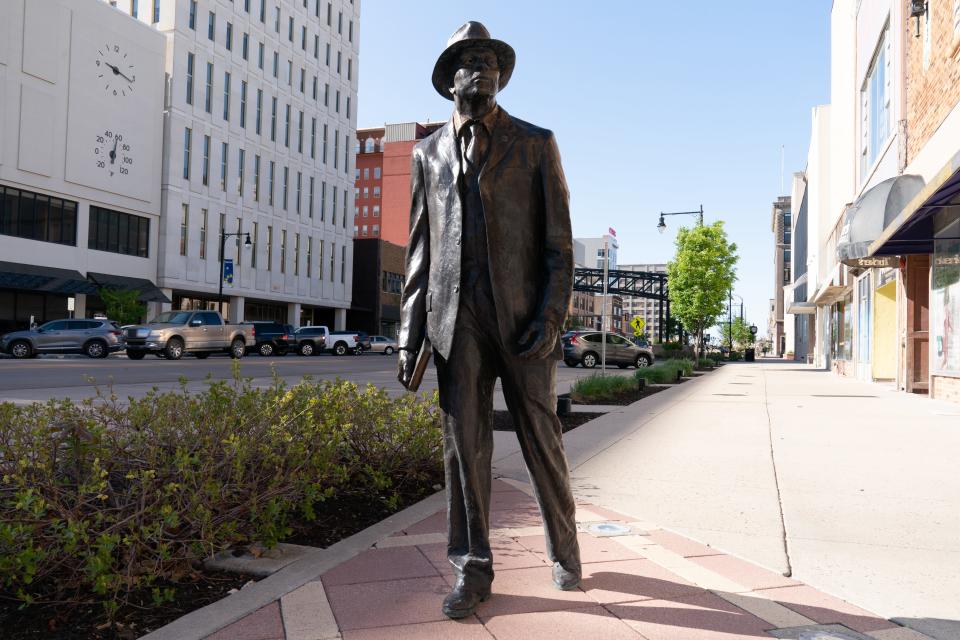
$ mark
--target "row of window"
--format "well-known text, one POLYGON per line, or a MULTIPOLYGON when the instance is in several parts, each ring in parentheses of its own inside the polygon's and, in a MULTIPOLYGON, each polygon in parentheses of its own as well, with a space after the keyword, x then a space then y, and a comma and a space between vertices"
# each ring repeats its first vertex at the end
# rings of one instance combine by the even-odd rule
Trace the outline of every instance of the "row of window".
MULTIPOLYGON (((363 143, 362 153, 372 153, 376 151, 383 152, 383 147, 386 140, 380 139, 375 139, 371 137, 366 139, 363 143)), ((356 148, 356 152, 361 154, 361 144, 358 138, 356 148)))
MULTIPOLYGON (((373 198, 378 199, 381 197, 381 187, 376 185, 373 189, 373 198)), ((370 187, 362 187, 362 195, 363 199, 370 199, 370 187)), ((361 198, 361 187, 355 187, 355 199, 358 200, 361 198)))
POLYGON ((365 224, 361 226, 355 225, 354 228, 354 237, 362 236, 361 237, 371 236, 378 237, 380 232, 380 225, 376 224, 372 225, 372 230, 368 227, 369 226, 365 224))
MULTIPOLYGON (((315 238, 298 232, 292 235, 292 274, 299 277, 302 261, 306 277, 312 277, 315 269, 318 280, 324 277, 324 251, 326 243, 323 239, 316 240, 317 254, 314 262, 315 238), (305 256, 305 262, 300 259, 305 256)), ((258 249, 261 239, 260 222, 253 222, 250 231, 243 231, 243 218, 237 220, 237 234, 231 244, 235 246, 234 259, 237 266, 242 265, 246 251, 242 246, 248 232, 252 243, 249 252, 250 266, 254 269, 258 268, 258 249)), ((179 251, 181 256, 188 256, 190 252, 191 211, 188 204, 182 204, 179 251)), ((209 215, 208 209, 202 207, 200 214, 198 258, 206 260, 207 254, 209 215)), ((273 271, 276 232, 272 225, 266 225, 264 238, 266 253, 265 271, 273 271)), ((288 263, 288 229, 279 229, 279 271, 283 274, 287 273, 288 263)), ((329 263, 328 278, 332 283, 335 278, 335 261, 337 254, 337 243, 331 240, 329 252, 329 263)), ((346 258, 346 244, 341 244, 340 249, 341 268, 340 273, 340 281, 345 282, 346 258)), ((226 231, 226 214, 221 212, 219 216, 219 225, 218 240, 226 231)), ((217 261, 222 259, 218 245, 217 261)))
POLYGON ((384 292, 401 295, 405 282, 405 275, 397 273, 384 271, 383 274, 383 279, 382 288, 384 292))
MULTIPOLYGON (((190 0, 188 22, 189 28, 195 30, 198 10, 198 0, 190 0)), ((281 10, 279 5, 273 5, 273 24, 275 32, 279 34, 281 30, 281 10)), ((259 2, 258 10, 259 20, 262 24, 266 24, 267 14, 266 0, 252 0, 259 2)), ((333 3, 328 1, 326 5, 326 25, 332 29, 333 23, 333 3)), ((342 9, 337 15, 337 33, 342 36, 344 31, 344 17, 342 9)), ((288 37, 291 43, 294 39, 294 16, 288 16, 288 37)), ((321 0, 314 0, 314 14, 317 19, 321 19, 321 0)), ((353 43, 353 21, 348 19, 347 34, 349 42, 353 43)), ((154 22, 159 22, 159 0, 154 0, 154 22)), ((243 0, 244 11, 249 14, 251 10, 251 0, 243 0)), ((132 14, 136 17, 137 0, 133 0, 132 14)), ((214 38, 213 29, 208 27, 208 36, 212 41, 214 38)), ((308 9, 308 0, 303 0, 303 7, 308 9)), ((211 11, 209 15, 213 16, 216 13, 211 11)), ((353 0, 349 0, 352 5, 353 0)), ((213 24, 213 19, 209 22, 213 24)))
MULTIPOLYGON (((382 175, 381 168, 382 167, 376 166, 373 172, 373 178, 377 180, 381 179, 382 175)), ((371 175, 369 167, 362 169, 362 180, 369 180, 371 175)), ((361 170, 358 166, 355 170, 355 176, 356 180, 361 180, 361 170)))
MULTIPOLYGON (((373 207, 373 212, 372 210, 373 217, 380 217, 380 206, 378 205, 373 207)), ((362 217, 368 217, 370 212, 368 206, 362 206, 362 217)), ((361 213, 361 207, 355 207, 355 217, 359 217, 361 213)))
MULTIPOLYGON (((283 211, 288 211, 292 195, 294 209, 299 216, 306 212, 308 218, 314 218, 315 200, 319 200, 319 221, 325 221, 327 208, 327 182, 322 180, 317 194, 315 176, 309 175, 305 182, 303 172, 298 170, 294 177, 288 166, 280 167, 281 173, 278 177, 278 168, 274 159, 264 164, 259 154, 254 155, 252 170, 248 169, 246 149, 238 149, 235 157, 237 178, 236 189, 241 198, 245 195, 246 180, 248 172, 252 173, 251 187, 253 200, 259 203, 261 198, 261 179, 264 172, 267 185, 266 196, 268 206, 275 207, 276 180, 281 179, 280 206, 283 211), (291 195, 292 187, 296 192, 291 195)), ((221 191, 227 192, 231 155, 229 143, 220 142, 220 159, 219 184, 221 191)), ((210 186, 210 169, 212 142, 210 135, 204 135, 202 140, 201 181, 204 186, 210 186)), ((184 131, 183 179, 191 180, 193 136, 192 129, 188 127, 184 131)), ((331 223, 336 226, 338 191, 332 184, 329 190, 332 194, 331 223)), ((344 188, 342 197, 343 225, 345 229, 348 207, 348 192, 344 188)), ((334 156, 334 168, 338 167, 336 160, 339 153, 339 131, 335 130, 333 150, 334 156)), ((327 125, 323 125, 322 156, 326 162, 327 140, 327 125)), ((349 161, 346 153, 343 162, 349 161)), ((314 137, 311 133, 311 146, 314 137)))
POLYGON ((77 210, 77 203, 71 201, 10 187, 0 186, 0 234, 72 246, 76 246, 77 210))
MULTIPOLYGON (((245 32, 240 36, 240 51, 242 60, 249 61, 250 51, 250 41, 249 34, 245 32)), ((207 37, 212 42, 216 42, 216 14, 213 10, 208 15, 207 37)), ((224 33, 224 45, 227 51, 233 51, 233 26, 232 22, 226 22, 224 33)), ((312 55, 319 65, 320 55, 320 34, 312 34, 312 55)), ((300 45, 305 55, 308 55, 308 31, 306 25, 302 25, 300 32, 300 45)), ((258 68, 264 71, 265 45, 262 40, 258 45, 258 68)), ((328 68, 333 68, 332 44, 328 42, 325 46, 325 63, 328 68)), ((337 74, 341 74, 343 70, 343 50, 337 50, 335 68, 337 74)), ((273 77, 278 79, 279 51, 273 51, 273 77)), ((196 0, 192 0, 189 27, 195 30, 196 26, 195 15, 196 0)), ((348 81, 352 81, 353 59, 348 57, 346 61, 346 73, 348 81)), ((294 43, 294 16, 289 16, 289 42, 294 43)), ((279 27, 280 8, 276 6, 276 26, 279 27)), ((353 20, 349 24, 349 38, 352 43, 353 20)), ((289 61, 291 71, 288 75, 288 82, 292 84, 292 61, 289 61)))
MULTIPOLYGON (((248 80, 244 79, 240 84, 237 100, 239 104, 238 120, 240 128, 247 129, 248 110, 254 110, 254 129, 257 135, 263 135, 265 102, 263 88, 257 88, 255 98, 249 88, 248 80), (255 100, 253 106, 248 106, 249 100, 255 100)), ((204 111, 212 114, 215 79, 214 62, 206 62, 203 103, 204 111)), ((224 71, 222 85, 223 89, 222 114, 223 120, 229 122, 232 114, 232 74, 228 71, 224 71)), ((185 94, 185 102, 190 105, 194 105, 194 90, 196 66, 196 57, 192 52, 188 52, 185 94)), ((270 119, 269 129, 271 142, 277 142, 278 128, 277 122, 279 105, 277 96, 269 96, 270 104, 270 119)), ((284 147, 291 148, 292 105, 287 103, 284 110, 285 126, 283 139, 284 147)), ((298 127, 298 151, 303 154, 304 142, 305 110, 299 110, 298 127)), ((311 158, 315 158, 316 117, 312 117, 311 158)), ((334 112, 340 114, 341 90, 335 89, 334 112)), ((319 83, 316 74, 312 81, 312 93, 314 101, 318 99, 319 83)), ((330 84, 324 83, 324 106, 330 107, 330 84)), ((346 118, 351 119, 351 97, 347 96, 345 102, 346 118)), ((305 92, 305 70, 301 68, 300 81, 300 91, 305 92)), ((350 145, 347 137, 344 144, 346 150, 350 145)), ((348 170, 346 161, 343 170, 348 170)))
POLYGON ((91 205, 88 232, 88 248, 103 251, 146 258, 149 254, 149 232, 150 222, 148 218, 120 212, 91 205))

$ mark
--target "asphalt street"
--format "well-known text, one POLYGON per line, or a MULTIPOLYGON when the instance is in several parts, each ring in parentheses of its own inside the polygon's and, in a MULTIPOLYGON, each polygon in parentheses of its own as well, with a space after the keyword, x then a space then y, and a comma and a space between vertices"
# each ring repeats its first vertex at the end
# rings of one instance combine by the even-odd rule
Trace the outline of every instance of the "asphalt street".
MULTIPOLYGON (((120 353, 103 360, 95 360, 80 356, 44 356, 28 360, 0 359, 0 401, 23 403, 60 398, 82 399, 96 395, 98 389, 105 393, 111 391, 119 397, 141 397, 152 389, 171 390, 178 388, 184 379, 190 391, 202 390, 210 380, 230 380, 233 376, 234 361, 225 356, 214 356, 202 361, 188 356, 176 362, 150 356, 140 361, 131 361, 120 353)), ((316 379, 345 379, 360 384, 371 383, 395 393, 403 392, 396 378, 396 357, 370 353, 361 356, 334 356, 325 354, 312 357, 294 355, 266 358, 257 355, 249 356, 237 361, 240 376, 252 379, 254 386, 268 386, 275 375, 292 385, 309 376, 316 379)), ((572 369, 559 362, 558 371, 558 390, 563 393, 575 379, 599 370, 572 369)), ((436 375, 432 365, 425 376, 421 391, 431 391, 436 388, 436 375)))

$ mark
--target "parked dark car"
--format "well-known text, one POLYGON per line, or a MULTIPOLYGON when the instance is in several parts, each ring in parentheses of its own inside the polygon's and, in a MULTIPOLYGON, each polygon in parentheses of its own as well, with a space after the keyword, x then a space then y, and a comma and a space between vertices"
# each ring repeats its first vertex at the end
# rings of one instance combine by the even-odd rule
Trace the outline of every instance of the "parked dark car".
POLYGON ((299 354, 305 356, 318 355, 324 351, 326 347, 326 339, 329 334, 329 329, 325 326, 306 326, 298 329, 290 336, 293 347, 299 354))
POLYGON ((105 319, 65 319, 51 321, 31 330, 11 332, 0 337, 0 350, 9 354, 16 358, 27 358, 46 353, 64 354, 69 353, 82 353, 92 358, 105 358, 111 353, 125 349, 123 332, 118 323, 105 319))
POLYGON ((248 351, 256 352, 265 357, 276 356, 284 356, 290 351, 292 346, 291 340, 292 326, 271 321, 253 321, 248 323, 254 328, 254 343, 248 347, 248 351))
MULTIPOLYGON (((602 333, 598 331, 570 331, 562 335, 563 353, 564 361, 567 366, 574 367, 581 363, 585 368, 592 368, 601 362, 602 333)), ((606 335, 606 362, 624 368, 629 366, 644 367, 652 365, 654 361, 653 351, 648 348, 640 347, 631 342, 625 337, 609 331, 606 335)))

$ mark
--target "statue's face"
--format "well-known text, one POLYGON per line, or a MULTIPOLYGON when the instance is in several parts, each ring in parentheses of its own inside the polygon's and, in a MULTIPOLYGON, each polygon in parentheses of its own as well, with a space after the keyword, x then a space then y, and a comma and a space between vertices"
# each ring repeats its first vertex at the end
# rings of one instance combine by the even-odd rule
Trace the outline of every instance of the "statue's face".
POLYGON ((499 86, 500 69, 497 57, 493 50, 486 47, 471 47, 460 53, 457 70, 454 76, 454 85, 451 92, 462 99, 470 100, 479 97, 492 97, 497 93, 499 86))

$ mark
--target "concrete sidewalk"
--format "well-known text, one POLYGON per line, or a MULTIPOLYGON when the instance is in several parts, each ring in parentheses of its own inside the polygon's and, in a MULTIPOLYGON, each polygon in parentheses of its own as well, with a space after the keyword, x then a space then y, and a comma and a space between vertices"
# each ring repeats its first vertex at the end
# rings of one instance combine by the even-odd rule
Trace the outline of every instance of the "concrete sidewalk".
MULTIPOLYGON (((217 624, 192 637, 216 640, 319 640, 323 638, 579 638, 716 639, 770 637, 803 637, 888 640, 960 639, 960 475, 955 470, 960 451, 960 407, 894 392, 881 385, 863 384, 791 363, 734 364, 617 410, 565 435, 577 497, 585 568, 582 589, 568 594, 551 589, 540 524, 513 434, 496 432, 495 468, 498 475, 492 514, 497 576, 493 598, 463 623, 444 620, 439 608, 452 576, 443 558, 444 518, 440 499, 407 511, 343 553, 275 582, 283 587, 247 600, 258 604, 243 611, 215 604, 217 624), (833 635, 806 635, 813 625, 832 625, 833 635), (597 524, 626 526, 623 536, 597 524)), ((203 610, 191 614, 192 621, 205 621, 203 610)))

